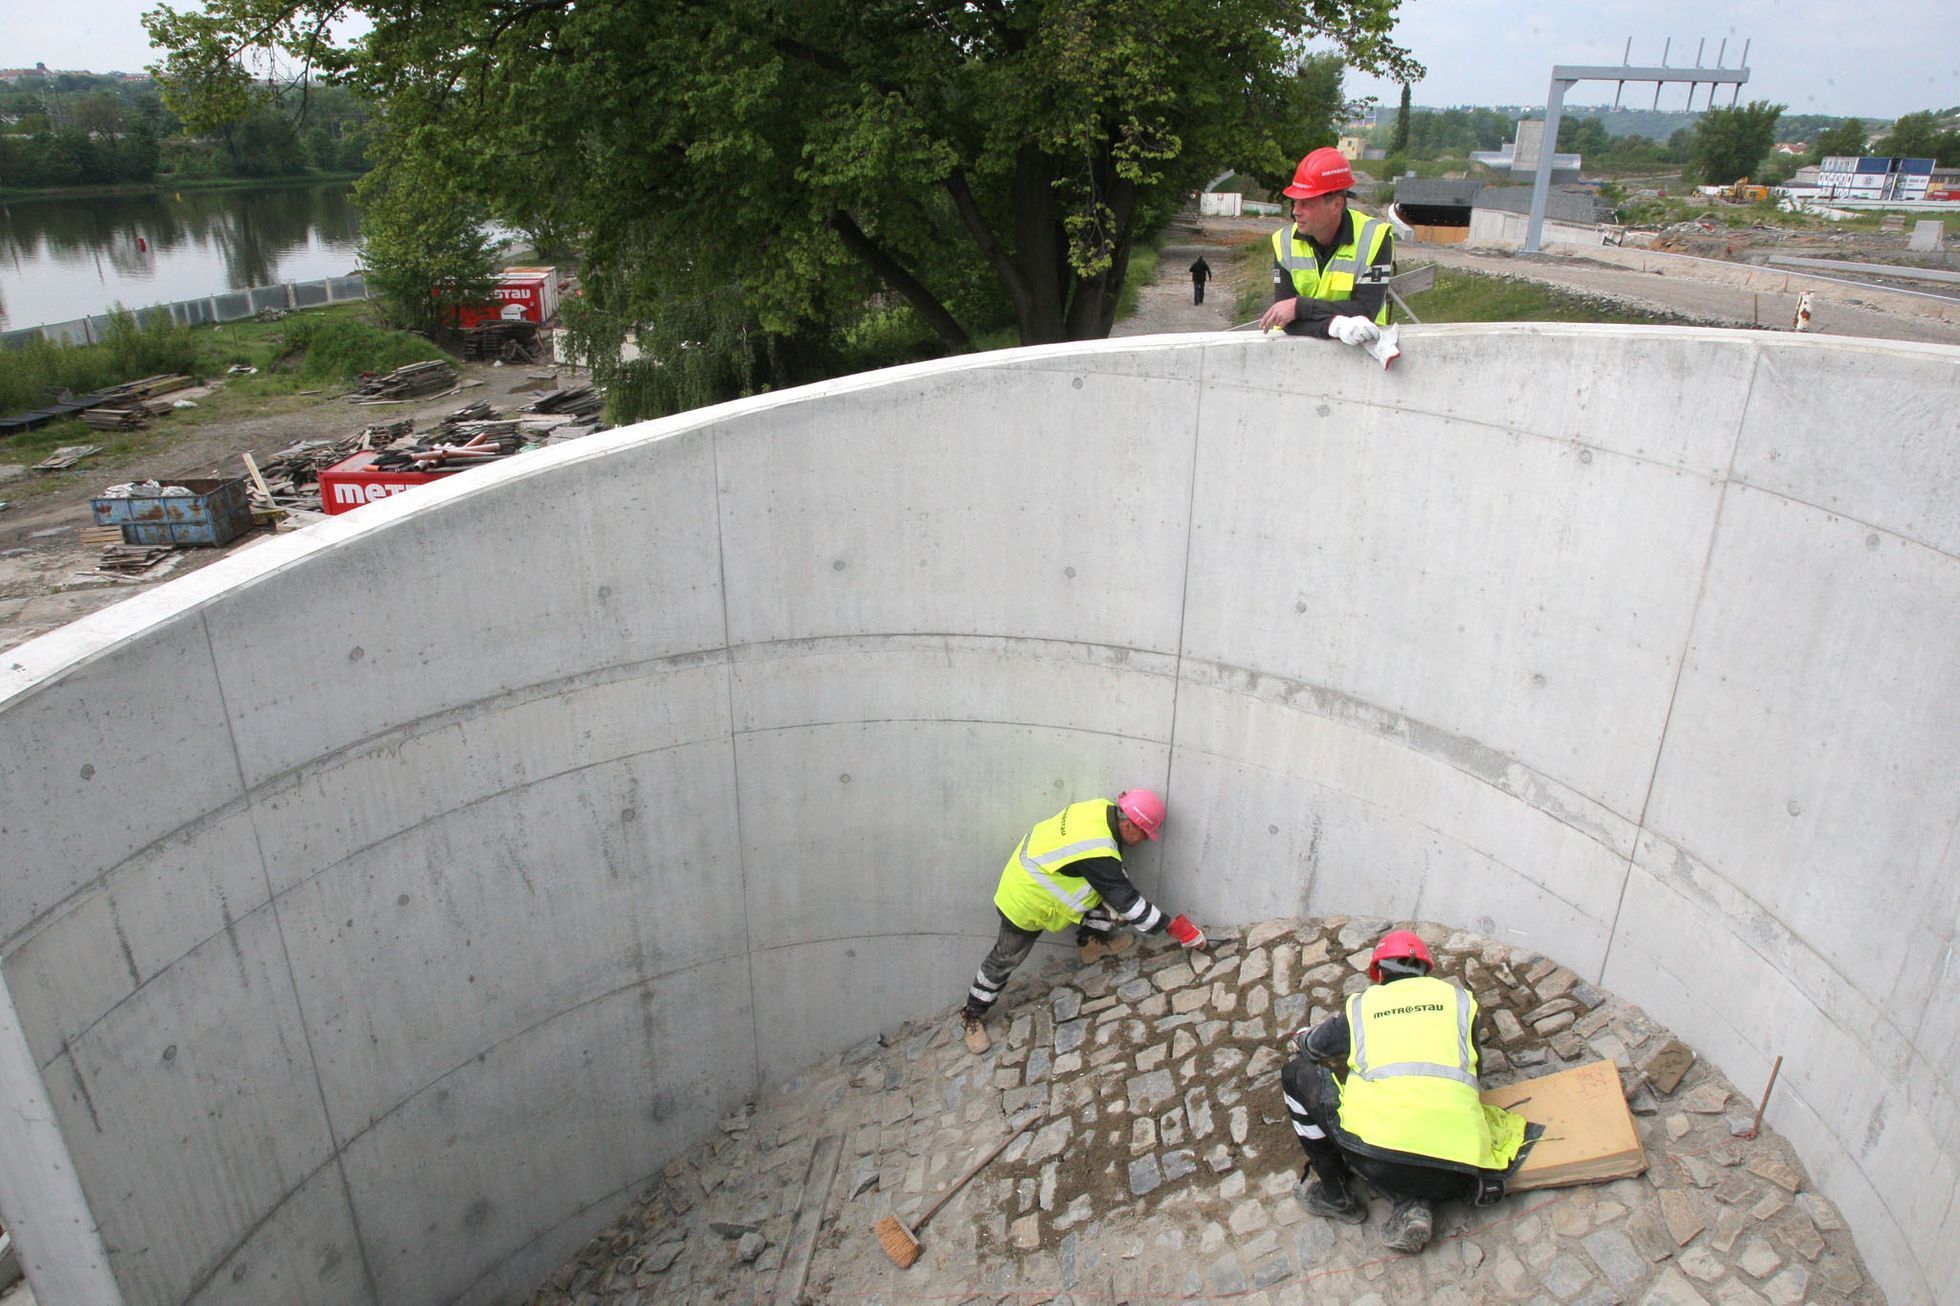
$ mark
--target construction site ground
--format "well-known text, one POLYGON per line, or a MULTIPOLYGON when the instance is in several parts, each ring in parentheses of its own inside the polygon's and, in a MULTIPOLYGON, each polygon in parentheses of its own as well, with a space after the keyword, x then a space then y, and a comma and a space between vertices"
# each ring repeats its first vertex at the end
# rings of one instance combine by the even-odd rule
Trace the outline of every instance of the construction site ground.
POLYGON ((1470 988, 1480 1001, 1486 1084, 1499 1085, 1598 1060, 1614 1063, 1645 1153, 1645 1172, 1596 1185, 1515 1193, 1491 1208, 1441 1203, 1432 1244, 1418 1256, 1384 1249, 1378 1239, 1390 1202, 1364 1186, 1369 1222, 1357 1227, 1310 1215, 1293 1194, 1303 1164, 1278 1083, 1293 1029, 1325 1017, 1358 988, 1383 920, 1275 920, 1214 934, 1210 952, 1190 955, 1161 938, 1083 967, 1070 949, 1015 979, 990 1021, 994 1046, 979 1058, 965 1050, 955 1007, 875 1037, 772 1087, 673 1163, 531 1298, 532 1306, 585 1306, 676 1301, 762 1302, 1132 1303, 1182 1301, 1391 1303, 1686 1306, 1880 1302, 1836 1207, 1816 1193, 1790 1147, 1770 1130, 1751 1136, 1761 1084, 1743 1090, 1698 1059, 1664 1092, 1646 1074, 1679 1049, 1672 1035, 1634 1006, 1589 986, 1554 960, 1432 923, 1418 926, 1437 958, 1437 973, 1470 988), (997 1142, 1031 1116, 1036 1122, 919 1228, 920 1260, 903 1270, 887 1256, 873 1226, 888 1215, 910 1225, 997 1142))
MULTIPOLYGON (((0 442, 0 501, 14 500, 0 515, 0 651, 20 643, 268 536, 262 529, 226 549, 179 549, 163 567, 128 578, 94 574, 98 548, 82 544, 81 529, 92 524, 88 501, 109 484, 133 479, 234 476, 242 472, 241 453, 263 457, 304 439, 345 438, 369 422, 412 416, 422 429, 463 404, 485 399, 505 411, 520 406, 538 368, 460 364, 464 390, 396 406, 354 407, 335 395, 297 402, 270 415, 184 424, 167 455, 126 467, 87 463, 67 473, 34 473, 8 459, 0 442), (17 487, 44 474, 61 478, 56 493, 22 496, 17 487)), ((1625 269, 1572 253, 1536 255, 1409 242, 1398 252, 1402 266, 1426 263, 1542 282, 1634 308, 1714 324, 1789 329, 1800 291, 1813 290, 1813 332, 1960 345, 1960 321, 1897 312, 1844 285, 1791 270, 1788 292, 1760 293, 1723 283, 1690 261, 1664 275, 1625 269)), ((1242 264, 1231 256, 1234 248, 1269 237, 1279 218, 1204 218, 1174 230, 1160 249, 1157 279, 1143 288, 1137 307, 1111 334, 1123 336, 1252 327, 1233 319, 1240 279, 1266 275, 1258 259, 1242 264), (1203 304, 1194 304, 1188 265, 1203 254, 1215 275, 1203 304)), ((1690 232, 1669 235, 1684 254, 1713 255, 1731 250, 1739 263, 1771 247, 1787 252, 1814 253, 1808 241, 1845 260, 1899 259, 1904 236, 1882 232, 1796 237, 1745 230, 1708 235, 1690 232)), ((1410 306, 1421 316, 1420 296, 1410 306)))

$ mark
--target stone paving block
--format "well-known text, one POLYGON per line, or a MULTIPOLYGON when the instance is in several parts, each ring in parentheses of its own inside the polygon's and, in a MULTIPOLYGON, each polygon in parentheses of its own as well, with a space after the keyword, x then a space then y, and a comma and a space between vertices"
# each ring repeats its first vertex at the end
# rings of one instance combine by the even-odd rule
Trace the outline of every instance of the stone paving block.
POLYGON ((1578 1258, 1569 1253, 1560 1253, 1554 1257, 1549 1267, 1540 1278, 1541 1285, 1554 1297, 1562 1301, 1567 1301, 1577 1296, 1592 1283, 1592 1273, 1578 1258))
POLYGON ((1212 1005, 1211 991, 1201 988, 1195 988, 1180 991, 1173 995, 1171 1001, 1171 1010, 1178 1014, 1191 1014, 1196 1013, 1212 1005))
POLYGON ((1600 1229, 1584 1237, 1580 1242, 1609 1282, 1621 1289, 1627 1289, 1646 1280, 1649 1272, 1648 1263, 1624 1229, 1608 1227, 1600 1229))
POLYGON ((1139 1051, 1136 1056, 1135 1065, 1138 1072, 1150 1072, 1158 1069, 1166 1063, 1169 1051, 1169 1043, 1158 1043, 1139 1051))
POLYGON ((1163 1153, 1159 1159, 1166 1181, 1176 1181, 1196 1172, 1197 1162, 1194 1153, 1187 1149, 1173 1149, 1163 1153))
POLYGON ((1162 1184, 1163 1178, 1159 1164, 1155 1154, 1136 1159, 1130 1164, 1128 1172, 1129 1189, 1133 1195, 1142 1196, 1154 1191, 1162 1184))
POLYGON ((1268 1226, 1270 1220, 1262 1202, 1256 1198, 1248 1198, 1237 1205, 1230 1214, 1228 1224, 1233 1233, 1242 1238, 1268 1226))
POLYGON ((1074 1118, 1065 1115, 1046 1124, 1037 1131, 1026 1157, 1028 1162, 1036 1164, 1061 1154, 1073 1132, 1074 1118))
POLYGON ((1258 985, 1242 990, 1245 1014, 1249 1017, 1258 1017, 1266 1015, 1271 1008, 1272 996, 1270 989, 1263 985, 1258 985))
POLYGON ((1302 1271, 1319 1264, 1336 1250, 1337 1236, 1332 1225, 1324 1219, 1314 1218, 1303 1223, 1293 1234, 1292 1245, 1294 1259, 1302 1271))
POLYGON ((1793 1264, 1783 1270, 1762 1287, 1762 1295, 1774 1306, 1793 1306, 1805 1300, 1808 1293, 1810 1275, 1806 1268, 1793 1264))
POLYGON ((1059 1022, 1071 1021, 1079 1014, 1083 1000, 1083 995, 1079 990, 1062 985, 1051 992, 1050 1003, 1055 1019, 1059 1022))
POLYGON ((1730 1254, 1738 1237, 1750 1225, 1745 1213, 1729 1206, 1719 1213, 1714 1231, 1710 1236, 1711 1245, 1719 1252, 1725 1255, 1730 1254))
POLYGON ((1251 1275, 1252 1286, 1261 1289, 1268 1288, 1288 1278, 1293 1272, 1290 1260, 1284 1252, 1276 1252, 1254 1265, 1251 1275))
POLYGON ((1756 1279, 1766 1279, 1782 1265, 1782 1260, 1765 1239, 1752 1234, 1742 1245, 1735 1255, 1735 1264, 1756 1279))
POLYGON ((1715 1197, 1723 1203, 1740 1207, 1754 1204, 1760 1194, 1760 1187, 1746 1175, 1738 1171, 1719 1176, 1714 1186, 1715 1197))
MULTIPOLYGON (((1246 1075, 1249 1080, 1256 1080, 1270 1072, 1277 1071, 1284 1063, 1285 1057, 1274 1048, 1267 1046, 1255 1050, 1247 1066, 1246 1075)), ((1264 1037, 1263 1032, 1258 1037, 1264 1037)))
POLYGON ((1751 1159, 1746 1167, 1750 1172, 1794 1194, 1802 1188, 1801 1176, 1793 1169, 1775 1157, 1765 1155, 1751 1159))
POLYGON ((1238 974, 1238 983, 1242 986, 1262 981, 1271 973, 1270 955, 1263 949, 1249 950, 1242 958, 1238 974))
POLYGON ((1818 1276, 1832 1289, 1849 1297, 1855 1296, 1866 1287, 1865 1277, 1852 1260, 1837 1253, 1829 1253, 1822 1257, 1817 1266, 1818 1276))
POLYGON ((1245 1290, 1246 1280, 1243 1268, 1235 1255, 1228 1255, 1213 1262, 1208 1273, 1208 1279, 1213 1291, 1220 1295, 1237 1295, 1245 1290))
POLYGON ((1670 1141, 1678 1141, 1689 1133, 1692 1127, 1691 1123, 1685 1114, 1675 1113, 1666 1117, 1664 1123, 1670 1141))
POLYGON ((1706 1228, 1705 1221, 1694 1198, 1685 1191, 1676 1188, 1660 1191, 1658 1197, 1662 1219, 1675 1246, 1685 1246, 1706 1228))
POLYGON ((1714 1294, 1717 1306, 1768 1306, 1766 1298, 1736 1278, 1733 1277, 1717 1285, 1714 1290, 1714 1294))
POLYGON ((1568 1198, 1553 1205, 1548 1213, 1554 1229, 1563 1237, 1580 1237, 1592 1228, 1592 1215, 1594 1200, 1589 1192, 1579 1191, 1568 1198))
POLYGON ((1127 1099, 1130 1110, 1138 1112, 1154 1112, 1175 1098, 1175 1089, 1171 1074, 1168 1070, 1161 1069, 1132 1077, 1127 1082, 1127 1099))
POLYGON ((1677 1269, 1669 1268, 1660 1273, 1646 1293, 1638 1299, 1638 1306, 1708 1306, 1708 1299, 1677 1269))
MULTIPOLYGON (((1263 1041, 1271 1037, 1267 1021, 1262 1017, 1233 1023, 1232 1032, 1234 1038, 1243 1041, 1263 1041)), ((1270 1051, 1270 1049, 1261 1049, 1261 1051, 1270 1051)))
POLYGON ((1690 1247, 1679 1255, 1676 1264, 1686 1273, 1702 1283, 1713 1283, 1727 1274, 1728 1266, 1712 1250, 1705 1246, 1690 1247))
POLYGON ((1776 1225, 1774 1231, 1782 1243, 1808 1261, 1816 1261, 1826 1248, 1826 1241, 1810 1221, 1800 1212, 1792 1212, 1776 1225))
POLYGON ((1058 1056, 1074 1051, 1082 1045, 1088 1033, 1088 1021, 1079 1019, 1071 1019, 1056 1026, 1053 1048, 1058 1056))
POLYGON ((1648 1081, 1661 1094, 1672 1094, 1694 1062, 1695 1056, 1691 1049, 1677 1039, 1670 1038, 1666 1043, 1645 1058, 1641 1064, 1641 1069, 1648 1081))
POLYGON ((1710 1115, 1721 1115, 1731 1095, 1728 1089, 1717 1083, 1711 1081, 1700 1084, 1683 1096, 1681 1103, 1683 1109, 1691 1113, 1710 1115))
POLYGON ((1779 1191, 1771 1191, 1750 1207, 1750 1216, 1759 1222, 1766 1222, 1771 1220, 1783 1211, 1789 1204, 1788 1196, 1779 1191))
POLYGON ((1181 959, 1176 963, 1156 972, 1150 978, 1150 982, 1159 990, 1167 993, 1173 990, 1185 988, 1196 980, 1196 974, 1189 963, 1181 959))
POLYGON ((1650 1262, 1660 1262, 1674 1255, 1677 1244, 1659 1217, 1646 1211, 1637 1211, 1628 1217, 1625 1225, 1626 1233, 1640 1253, 1650 1262))

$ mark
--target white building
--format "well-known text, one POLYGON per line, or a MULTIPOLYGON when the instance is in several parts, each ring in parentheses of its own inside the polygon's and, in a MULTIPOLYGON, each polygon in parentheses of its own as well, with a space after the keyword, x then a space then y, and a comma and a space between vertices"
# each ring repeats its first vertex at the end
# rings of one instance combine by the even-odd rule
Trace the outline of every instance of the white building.
POLYGON ((1925 198, 1934 165, 1933 159, 1872 156, 1829 156, 1820 162, 1816 184, 1826 198, 1851 200, 1920 200, 1925 198))

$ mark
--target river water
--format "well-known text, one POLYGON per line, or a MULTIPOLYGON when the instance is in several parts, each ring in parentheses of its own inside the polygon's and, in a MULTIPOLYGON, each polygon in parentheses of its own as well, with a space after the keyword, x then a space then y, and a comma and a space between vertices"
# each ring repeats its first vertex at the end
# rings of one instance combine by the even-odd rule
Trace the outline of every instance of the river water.
POLYGON ((103 313, 116 305, 138 308, 252 286, 346 275, 355 269, 359 214, 347 183, 161 193, 86 199, 37 199, 0 203, 0 331, 103 313))

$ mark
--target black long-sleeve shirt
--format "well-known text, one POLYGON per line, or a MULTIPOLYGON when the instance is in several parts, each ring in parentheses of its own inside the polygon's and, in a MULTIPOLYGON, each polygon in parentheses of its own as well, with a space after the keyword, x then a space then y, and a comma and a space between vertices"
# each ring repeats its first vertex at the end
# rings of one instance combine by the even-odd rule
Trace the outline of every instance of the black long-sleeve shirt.
MULTIPOLYGON (((1306 1032, 1305 1037, 1298 1040, 1295 1051, 1322 1062, 1331 1062, 1346 1056, 1350 1045, 1351 1025, 1346 1013, 1345 998, 1339 1009, 1306 1032)), ((1476 1055, 1476 1062, 1480 1072, 1483 1064, 1479 1030, 1473 1025, 1470 1034, 1472 1048, 1476 1055)), ((1391 983, 1402 976, 1392 976, 1382 982, 1391 983)))
MULTIPOLYGON (((1109 910, 1139 932, 1157 934, 1167 928, 1169 917, 1145 898, 1129 879, 1119 857, 1097 857, 1074 862, 1067 866, 1065 873, 1082 877, 1098 893, 1109 910)), ((1113 804, 1108 808, 1108 821, 1111 838, 1121 847, 1118 825, 1120 810, 1113 804)))
MULTIPOLYGON (((1394 258, 1394 234, 1391 226, 1363 277, 1357 280, 1350 297, 1345 300, 1328 300, 1298 297, 1290 272, 1275 258, 1273 303, 1292 298, 1300 298, 1294 320, 1284 328, 1286 334, 1323 339, 1329 338, 1328 324, 1333 317, 1353 315, 1373 320, 1385 301, 1387 292, 1381 280, 1368 280, 1372 276, 1385 279, 1390 273, 1394 258)), ((1352 234, 1353 224, 1348 215, 1354 210, 1344 209, 1337 241, 1333 244, 1322 244, 1303 231, 1297 233, 1314 252, 1319 270, 1323 274, 1335 251, 1352 234)))

